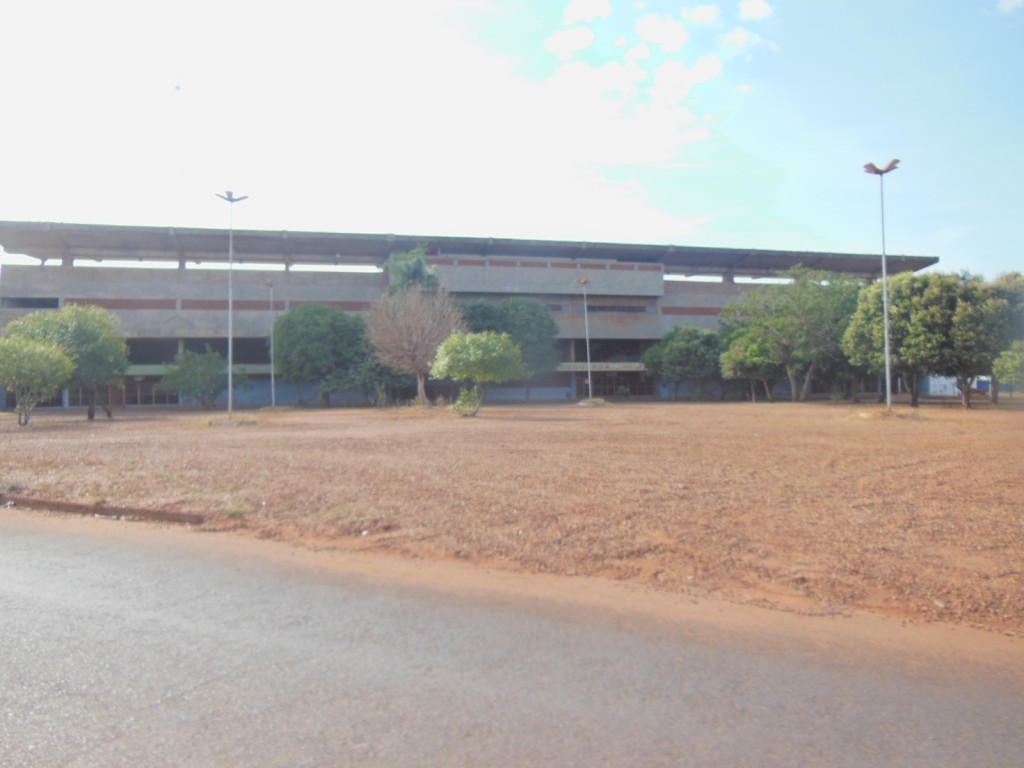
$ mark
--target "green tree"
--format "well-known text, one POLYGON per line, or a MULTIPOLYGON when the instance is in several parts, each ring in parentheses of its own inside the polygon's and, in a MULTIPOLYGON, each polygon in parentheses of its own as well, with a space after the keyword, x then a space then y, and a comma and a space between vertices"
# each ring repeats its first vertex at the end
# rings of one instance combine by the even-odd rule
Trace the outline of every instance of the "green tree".
POLYGON ((380 362, 371 352, 362 361, 353 372, 354 384, 359 387, 372 405, 383 407, 396 400, 400 391, 408 389, 415 389, 416 383, 415 378, 409 374, 400 372, 380 362))
POLYGON ((467 406, 467 415, 476 415, 483 401, 483 384, 500 383, 523 378, 527 372, 519 347, 509 334, 486 331, 481 333, 454 332, 439 347, 431 368, 431 375, 436 378, 447 378, 472 385, 470 393, 467 398, 460 397, 460 403, 467 406))
POLYGON ((720 368, 721 345, 719 336, 716 332, 689 326, 681 326, 673 329, 657 344, 645 353, 643 360, 647 372, 658 379, 674 382, 673 399, 678 400, 679 385, 686 380, 694 380, 698 386, 698 398, 702 398, 706 380, 717 375, 720 368))
POLYGON ((128 365, 127 342, 120 331, 118 317, 99 307, 83 305, 69 305, 56 312, 44 311, 31 313, 10 323, 4 331, 10 335, 19 335, 39 341, 44 341, 60 346, 72 361, 75 368, 69 386, 81 388, 87 397, 87 419, 94 419, 97 402, 103 408, 108 417, 112 416, 109 406, 99 399, 100 387, 121 384, 128 365))
MULTIPOLYGON (((890 280, 890 304, 891 356, 893 372, 902 377, 911 393, 911 406, 918 406, 920 382, 929 374, 955 377, 963 405, 969 408, 971 391, 976 376, 991 372, 993 362, 1000 352, 1002 332, 1010 313, 1008 302, 974 276, 963 275, 905 273, 890 280)), ((844 348, 854 363, 865 365, 878 374, 884 371, 884 329, 881 284, 875 284, 862 291, 856 311, 844 338, 844 348)))
POLYGON ((443 288, 428 290, 412 285, 403 290, 385 294, 370 310, 366 318, 366 331, 378 361, 398 371, 415 375, 417 383, 417 397, 420 404, 427 405, 426 380, 440 344, 453 333, 464 330, 462 315, 457 305, 443 288))
POLYGON ((214 407, 216 399, 224 392, 228 385, 228 380, 225 359, 207 345, 205 353, 200 353, 184 350, 176 356, 174 363, 160 381, 159 388, 165 391, 176 392, 179 396, 199 402, 203 409, 209 410, 214 407))
MULTIPOLYGON (((1024 275, 1018 272, 1012 272, 1001 275, 990 285, 996 297, 1007 301, 1008 321, 1002 327, 1000 346, 1001 351, 1008 351, 1017 340, 1024 340, 1024 275)), ((1002 378, 997 371, 993 369, 992 392, 993 403, 998 403, 1002 378)))
POLYGON ((468 332, 477 333, 488 331, 502 332, 504 329, 501 308, 501 304, 484 299, 477 299, 459 304, 468 332))
POLYGON ((521 348, 523 360, 527 368, 526 395, 528 400, 530 381, 551 372, 557 368, 559 361, 557 342, 559 329, 548 308, 540 300, 516 297, 496 303, 485 300, 475 300, 461 305, 464 321, 470 332, 494 331, 508 333, 521 348))
POLYGON ((72 377, 75 364, 61 347, 52 343, 35 340, 24 336, 12 335, 0 339, 0 384, 14 392, 19 426, 26 426, 29 422, 31 412, 40 403, 54 396, 72 377))
POLYGON ((850 277, 796 267, 783 274, 790 279, 784 283, 754 287, 737 302, 723 309, 722 318, 733 325, 743 327, 743 335, 756 342, 760 350, 774 364, 783 368, 789 381, 792 400, 807 401, 815 377, 842 355, 842 338, 856 306, 861 283, 850 277), (803 387, 798 386, 802 377, 803 387))
POLYGON ((971 392, 977 376, 992 373, 994 362, 1002 350, 1004 339, 1003 330, 1009 321, 1010 313, 1007 301, 999 297, 991 287, 971 275, 961 275, 950 283, 951 296, 946 306, 952 306, 949 328, 936 373, 954 377, 961 394, 962 406, 971 408, 971 392))
POLYGON ((388 292, 393 294, 404 291, 414 286, 429 291, 433 291, 440 287, 439 280, 427 261, 425 248, 418 247, 406 252, 397 251, 391 253, 384 267, 388 280, 389 285, 388 292))
POLYGON ((499 306, 503 326, 498 330, 507 333, 520 348, 527 371, 526 377, 531 380, 549 373, 557 368, 559 361, 557 342, 559 329, 548 308, 541 302, 535 299, 518 297, 505 300, 499 306))
POLYGON ((1015 387, 1024 384, 1024 340, 1017 340, 1012 343, 1010 347, 1002 352, 993 364, 993 372, 1002 382, 1015 387))
POLYGON ((321 304, 310 304, 290 310, 278 318, 274 326, 274 346, 276 366, 286 381, 314 384, 320 392, 323 406, 329 406, 331 392, 358 385, 358 370, 369 354, 364 324, 360 318, 348 315, 336 308, 321 304))
POLYGON ((769 350, 765 349, 760 339, 750 334, 737 334, 721 353, 720 362, 722 376, 727 380, 744 379, 749 382, 752 401, 757 401, 757 384, 762 384, 767 401, 774 402, 774 385, 785 375, 785 371, 774 362, 769 350))
MULTIPOLYGON (((940 275, 919 275, 904 273, 891 278, 889 282, 890 310, 890 340, 892 373, 902 379, 911 396, 911 407, 918 407, 921 382, 937 368, 944 331, 939 301, 942 291, 940 275)), ((861 291, 856 309, 843 339, 843 349, 854 364, 866 366, 873 374, 884 375, 884 342, 883 287, 881 282, 875 282, 861 291)))

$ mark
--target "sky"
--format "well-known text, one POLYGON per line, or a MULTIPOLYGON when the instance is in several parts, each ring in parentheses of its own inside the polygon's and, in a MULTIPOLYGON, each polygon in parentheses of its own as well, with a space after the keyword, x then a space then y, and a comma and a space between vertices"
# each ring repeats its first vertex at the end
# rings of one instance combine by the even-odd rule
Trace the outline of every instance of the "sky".
POLYGON ((863 164, 902 161, 884 180, 885 239, 889 254, 939 256, 941 272, 967 271, 989 278, 1024 268, 1020 223, 1024 207, 1024 0, 737 0, 682 3, 675 0, 416 0, 89 2, 4 3, 0 63, 0 220, 227 228, 229 206, 215 195, 230 190, 249 199, 234 206, 234 226, 241 229, 480 236, 880 254, 882 205, 879 177, 864 173, 863 164))

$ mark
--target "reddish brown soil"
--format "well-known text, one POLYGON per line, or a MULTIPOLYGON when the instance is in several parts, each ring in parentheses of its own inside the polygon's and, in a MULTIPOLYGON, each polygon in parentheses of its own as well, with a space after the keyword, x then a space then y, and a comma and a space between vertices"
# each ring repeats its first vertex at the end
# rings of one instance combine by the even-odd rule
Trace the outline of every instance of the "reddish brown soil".
POLYGON ((889 416, 878 405, 788 404, 614 404, 607 407, 551 406, 486 406, 475 419, 432 409, 241 412, 230 426, 222 414, 121 410, 112 421, 85 422, 82 413, 37 412, 28 428, 18 429, 13 414, 0 414, 0 491, 34 498, 203 513, 206 529, 235 531, 312 547, 398 553, 415 558, 459 560, 491 568, 611 579, 643 584, 667 592, 720 596, 805 613, 830 614, 859 609, 923 620, 962 623, 1016 634, 1024 632, 1024 411, 1011 405, 966 411, 953 407, 898 408, 889 416))

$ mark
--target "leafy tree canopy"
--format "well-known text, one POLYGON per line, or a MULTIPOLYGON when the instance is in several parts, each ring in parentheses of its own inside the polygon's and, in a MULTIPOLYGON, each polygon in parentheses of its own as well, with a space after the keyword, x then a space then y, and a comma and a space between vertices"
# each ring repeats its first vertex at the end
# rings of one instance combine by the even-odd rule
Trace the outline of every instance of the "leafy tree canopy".
POLYGON ((1013 342, 1009 348, 1003 351, 995 361, 993 367, 994 373, 1005 383, 1016 386, 1024 384, 1024 340, 1018 340, 1013 342))
POLYGON ((559 360, 557 341, 559 329, 548 308, 540 300, 516 297, 497 303, 481 300, 467 302, 461 306, 465 322, 471 332, 491 331, 508 333, 522 350, 522 357, 527 369, 527 377, 532 378, 548 373, 557 367, 559 360))
POLYGON ((433 291, 440 287, 439 280, 434 271, 427 262, 425 248, 418 247, 406 252, 398 251, 391 253, 384 268, 388 278, 388 292, 393 294, 407 290, 414 287, 429 291, 433 291))
POLYGON ((40 403, 54 396, 72 377, 75 365, 61 346, 45 341, 40 341, 23 336, 12 335, 0 339, 0 384, 14 392, 19 426, 28 425, 32 410, 40 403))
POLYGON ((785 370, 790 383, 792 398, 806 400, 815 377, 827 366, 842 356, 842 338, 856 306, 861 282, 850 277, 797 267, 784 273, 788 282, 756 287, 746 292, 739 301, 723 310, 723 319, 735 326, 743 326, 742 337, 748 341, 756 340, 758 347, 772 362, 785 370), (797 386, 801 376, 805 380, 802 390, 797 386))
POLYGON ((94 418, 99 386, 120 384, 128 365, 127 342, 120 331, 118 317, 99 307, 84 305, 69 305, 56 312, 48 311, 35 312, 11 322, 5 330, 6 334, 20 336, 57 345, 63 349, 74 365, 74 374, 68 385, 81 388, 87 393, 88 405, 87 418, 94 418))
POLYGON ((673 329, 656 345, 646 352, 644 358, 645 369, 656 378, 674 383, 674 398, 678 400, 678 390, 681 383, 687 379, 696 381, 701 392, 705 380, 718 374, 720 365, 721 345, 718 333, 690 326, 681 326, 673 329))
POLYGON ((225 359, 207 345, 205 353, 199 353, 186 350, 178 354, 173 365, 160 381, 159 388, 165 391, 177 392, 180 397, 199 402, 202 408, 209 410, 214 407, 216 399, 229 386, 225 359))
MULTIPOLYGON (((890 279, 890 344, 893 371, 909 384, 912 395, 912 405, 918 405, 918 382, 930 374, 955 377, 965 406, 970 406, 970 389, 976 376, 990 372, 994 361, 1006 342, 1005 328, 1012 314, 1009 302, 990 286, 971 275, 915 274, 905 273, 890 279)), ((843 340, 844 348, 854 363, 867 365, 880 374, 884 369, 884 322, 881 283, 876 283, 862 292, 853 318, 843 340)))
POLYGON ((274 326, 275 364, 284 379, 291 382, 314 384, 320 392, 325 406, 330 405, 330 393, 357 385, 357 371, 369 354, 364 323, 360 318, 346 314, 340 310, 323 304, 310 304, 290 310, 278 318, 274 326))
POLYGON ((431 375, 436 378, 448 378, 454 381, 472 383, 475 396, 475 405, 471 415, 475 415, 482 402, 482 384, 498 383, 520 379, 526 375, 526 367, 522 360, 521 350, 509 334, 486 331, 479 333, 454 332, 439 347, 431 368, 431 375))

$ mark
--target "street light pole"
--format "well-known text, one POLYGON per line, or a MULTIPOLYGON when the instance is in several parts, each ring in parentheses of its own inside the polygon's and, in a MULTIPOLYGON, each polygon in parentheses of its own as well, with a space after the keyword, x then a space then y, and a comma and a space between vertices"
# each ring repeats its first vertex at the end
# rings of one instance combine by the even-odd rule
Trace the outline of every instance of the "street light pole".
POLYGON ((894 159, 883 169, 878 168, 874 163, 869 163, 864 166, 865 172, 878 176, 880 184, 881 238, 882 250, 881 261, 883 292, 883 317, 886 401, 887 411, 892 411, 891 339, 889 297, 885 229, 884 175, 896 169, 899 163, 899 159, 894 159))
POLYGON ((576 280, 583 288, 583 300, 585 327, 585 340, 587 367, 588 399, 593 400, 593 391, 592 372, 590 348, 589 328, 587 298, 587 286, 593 282, 589 279, 585 278, 576 280))
POLYGON ((271 397, 272 395, 272 408, 276 408, 276 393, 275 374, 274 351, 274 340, 273 336, 274 328, 274 286, 272 280, 267 280, 263 283, 269 288, 269 306, 271 315, 271 329, 269 341, 270 367, 271 397))
POLYGON ((228 399, 228 420, 231 421, 233 417, 234 396, 233 379, 233 258, 234 254, 233 239, 233 207, 235 203, 248 199, 248 196, 235 197, 229 189, 225 194, 216 193, 218 197, 229 203, 229 243, 228 254, 229 258, 228 267, 228 337, 227 341, 228 399))

